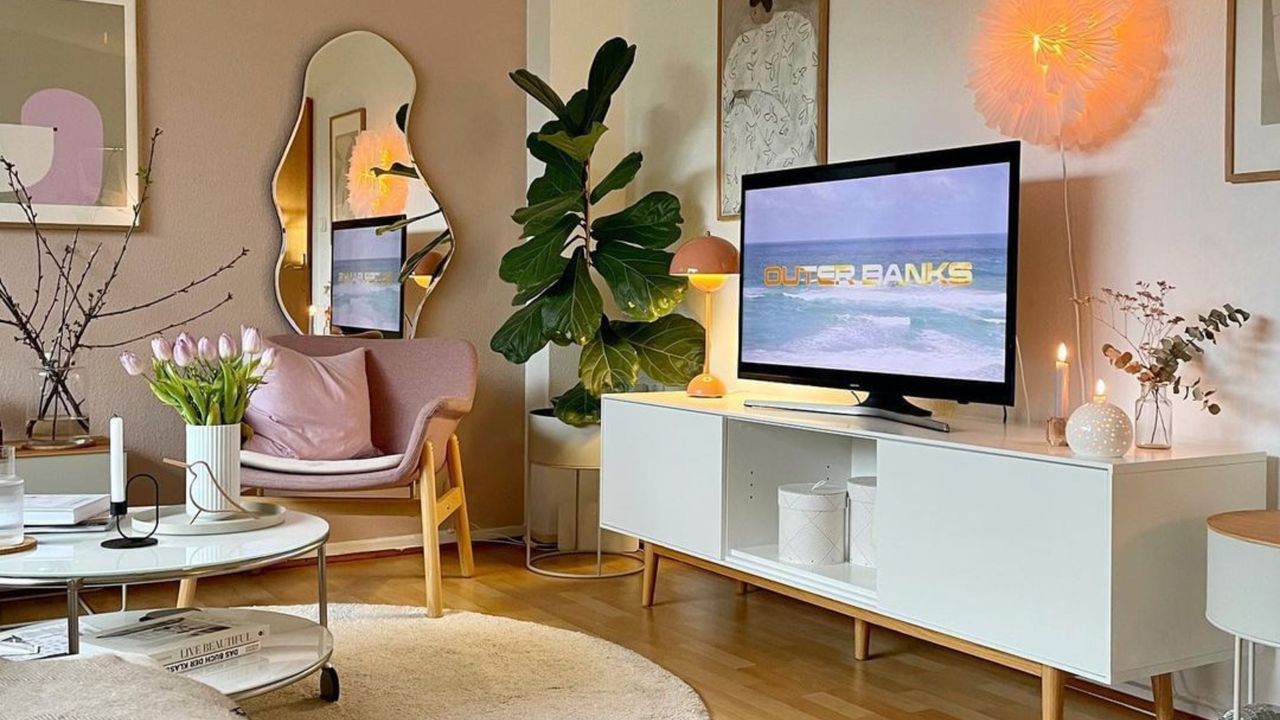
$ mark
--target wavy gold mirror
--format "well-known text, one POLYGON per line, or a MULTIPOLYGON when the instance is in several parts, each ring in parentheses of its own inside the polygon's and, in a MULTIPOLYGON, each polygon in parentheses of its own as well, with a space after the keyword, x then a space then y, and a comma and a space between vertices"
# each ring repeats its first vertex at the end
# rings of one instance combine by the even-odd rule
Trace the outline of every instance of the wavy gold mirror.
POLYGON ((387 337, 413 337, 425 299, 439 282, 452 257, 456 245, 446 217, 414 159, 405 133, 416 88, 415 74, 405 57, 385 39, 368 31, 354 31, 332 39, 316 52, 307 66, 300 114, 273 181, 273 194, 281 227, 281 251, 276 270, 276 290, 279 306, 293 328, 302 334, 356 334, 387 337))

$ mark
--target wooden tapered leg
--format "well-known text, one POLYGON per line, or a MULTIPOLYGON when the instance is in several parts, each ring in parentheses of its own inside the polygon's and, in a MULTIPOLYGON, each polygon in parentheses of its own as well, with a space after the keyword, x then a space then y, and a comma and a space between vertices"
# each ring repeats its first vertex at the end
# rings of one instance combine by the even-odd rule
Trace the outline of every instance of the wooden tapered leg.
POLYGON ((461 503, 456 512, 455 529, 461 568, 462 577, 471 577, 474 572, 474 560, 469 519, 459 441, 456 435, 450 435, 448 451, 449 473, 451 485, 457 489, 461 495, 461 503))
POLYGON ((737 581, 737 594, 741 595, 745 595, 749 593, 752 586, 748 583, 744 581, 737 581))
POLYGON ((651 544, 645 542, 643 554, 642 593, 642 607, 650 607, 654 604, 659 558, 651 544))
POLYGON ((1155 713, 1157 720, 1175 720, 1173 681, 1170 673, 1159 675, 1152 676, 1151 680, 1155 713))
POLYGON ((854 656, 856 661, 863 661, 868 659, 869 655, 869 647, 871 631, 871 625, 866 621, 859 618, 854 618, 854 656))
POLYGON ((1062 720, 1064 709, 1065 673, 1058 669, 1045 665, 1042 669, 1041 679, 1042 685, 1042 720, 1062 720))
POLYGON ((193 577, 180 580, 176 607, 180 608, 195 607, 195 598, 197 586, 197 579, 193 577))
POLYGON ((431 443, 427 442, 424 448, 424 454, 418 489, 423 537, 423 549, 426 599, 428 616, 432 618, 442 617, 443 612, 443 591, 437 513, 437 493, 434 470, 435 466, 434 451, 431 443))

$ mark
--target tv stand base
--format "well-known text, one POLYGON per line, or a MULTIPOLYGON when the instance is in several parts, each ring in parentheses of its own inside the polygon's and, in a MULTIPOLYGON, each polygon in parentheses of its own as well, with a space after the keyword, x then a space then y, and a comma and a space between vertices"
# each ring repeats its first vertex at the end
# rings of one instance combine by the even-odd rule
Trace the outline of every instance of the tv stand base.
POLYGON ((941 432, 950 432, 950 424, 929 417, 895 411, 869 404, 845 405, 830 403, 814 403, 783 401, 746 399, 743 404, 747 407, 766 409, 774 409, 831 414, 847 416, 874 417, 941 432))

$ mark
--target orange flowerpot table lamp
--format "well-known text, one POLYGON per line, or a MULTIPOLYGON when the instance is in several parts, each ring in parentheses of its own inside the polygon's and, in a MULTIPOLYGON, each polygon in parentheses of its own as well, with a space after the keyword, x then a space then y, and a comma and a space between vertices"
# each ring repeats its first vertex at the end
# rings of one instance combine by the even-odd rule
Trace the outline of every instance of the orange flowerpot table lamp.
POLYGON ((690 240, 680 247, 673 257, 670 269, 672 275, 687 277, 691 285, 704 293, 704 306, 705 350, 703 372, 687 385, 687 394, 693 397, 720 398, 726 393, 724 382, 710 372, 712 321, 712 294, 724 286, 729 276, 739 274, 739 253, 731 242, 708 233, 690 240))

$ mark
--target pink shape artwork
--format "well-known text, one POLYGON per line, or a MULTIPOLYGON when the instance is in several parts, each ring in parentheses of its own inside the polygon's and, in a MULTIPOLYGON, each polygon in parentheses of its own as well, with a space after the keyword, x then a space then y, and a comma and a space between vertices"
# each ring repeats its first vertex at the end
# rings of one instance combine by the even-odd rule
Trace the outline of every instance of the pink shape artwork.
POLYGON ((32 94, 22 105, 21 124, 54 129, 53 158, 49 173, 28 189, 35 203, 66 205, 96 205, 101 194, 103 182, 103 119, 95 103, 77 92, 52 87, 32 94))

